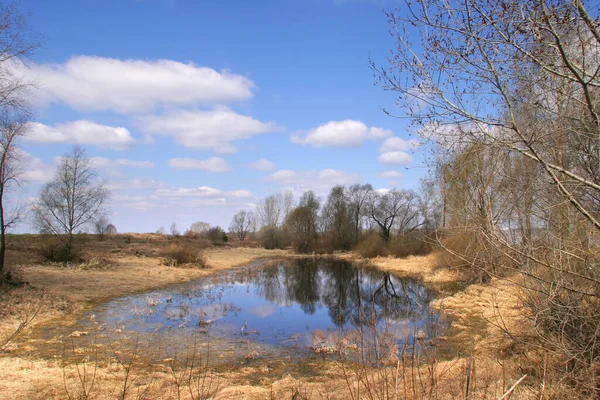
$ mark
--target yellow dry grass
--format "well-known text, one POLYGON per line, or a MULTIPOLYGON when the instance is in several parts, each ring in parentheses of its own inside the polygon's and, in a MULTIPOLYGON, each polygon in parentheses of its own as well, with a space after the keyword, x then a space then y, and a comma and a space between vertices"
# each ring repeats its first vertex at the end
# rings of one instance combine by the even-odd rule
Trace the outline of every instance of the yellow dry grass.
MULTIPOLYGON (((382 270, 391 272, 399 276, 406 276, 418 278, 422 280, 426 283, 435 284, 446 284, 455 283, 459 278, 459 273, 455 270, 439 267, 438 256, 435 252, 425 256, 410 256, 402 259, 391 257, 378 257, 366 260, 369 264, 373 265, 382 270)), ((361 258, 355 253, 347 253, 341 257, 352 260, 357 260, 361 258)))
MULTIPOLYGON (((517 368, 510 361, 496 362, 493 355, 495 344, 504 339, 502 330, 497 327, 499 320, 514 327, 520 323, 516 317, 519 305, 514 288, 508 282, 494 281, 488 285, 475 285, 437 299, 433 306, 442 309, 453 318, 453 330, 446 340, 469 345, 467 353, 445 361, 435 359, 423 360, 423 364, 412 365, 407 360, 385 369, 373 370, 324 361, 311 365, 312 373, 292 376, 289 371, 273 370, 264 364, 244 367, 232 366, 231 371, 218 371, 219 390, 216 399, 290 399, 297 390, 304 399, 351 399, 350 392, 361 380, 382 387, 382 372, 391 380, 387 383, 393 395, 395 379, 399 379, 399 398, 425 398, 431 395, 433 381, 437 399, 451 399, 463 396, 467 355, 472 357, 478 367, 473 373, 477 383, 472 388, 479 398, 492 398, 500 395, 515 381, 517 368)), ((131 235, 132 243, 91 243, 92 253, 108 255, 112 264, 106 269, 88 269, 55 265, 25 264, 16 269, 22 279, 30 283, 31 288, 16 289, 12 294, 23 304, 40 297, 41 293, 47 293, 48 306, 43 308, 33 324, 52 324, 55 319, 74 319, 85 308, 110 298, 148 290, 194 279, 249 263, 260 258, 293 257, 288 251, 270 251, 259 248, 221 247, 205 250, 210 269, 168 267, 163 265, 155 250, 168 245, 169 241, 159 235, 131 235)), ((42 359, 32 354, 0 357, 0 399, 68 399, 66 386, 74 398, 78 389, 80 372, 75 365, 63 366, 59 357, 55 360, 42 359)), ((403 259, 379 258, 368 260, 372 265, 398 275, 416 277, 431 285, 454 284, 459 276, 455 271, 438 268, 436 255, 403 259)), ((173 376, 164 365, 141 366, 133 372, 133 382, 127 398, 177 398, 173 376), (148 390, 145 396, 135 397, 141 390, 148 390)), ((92 399, 117 399, 122 388, 123 374, 119 366, 107 361, 98 366, 92 399)), ((0 319, 0 335, 10 332, 18 322, 19 316, 17 312, 0 319)), ((343 254, 340 258, 357 260, 356 254, 343 254)), ((22 252, 31 251, 32 244, 28 244, 22 252)), ((187 393, 180 398, 190 398, 187 393)), ((524 395, 515 398, 528 398, 524 395)))

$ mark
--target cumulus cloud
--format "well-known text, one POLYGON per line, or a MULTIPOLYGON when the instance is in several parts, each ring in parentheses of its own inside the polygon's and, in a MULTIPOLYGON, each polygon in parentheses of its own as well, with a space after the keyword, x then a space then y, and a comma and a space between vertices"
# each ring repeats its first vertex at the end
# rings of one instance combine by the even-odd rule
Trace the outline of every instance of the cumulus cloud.
POLYGON ((164 189, 158 189, 155 193, 160 196, 171 197, 189 197, 212 198, 224 198, 228 197, 237 198, 244 198, 253 196, 251 192, 244 190, 226 191, 206 186, 205 186, 191 188, 183 187, 176 187, 164 189))
POLYGON ((19 150, 18 155, 21 164, 23 168, 20 179, 28 183, 39 184, 44 183, 52 179, 54 175, 54 167, 45 163, 40 159, 22 150, 19 150))
POLYGON ((378 160, 383 164, 406 165, 411 163, 413 159, 411 155, 405 152, 401 151, 392 151, 390 152, 383 153, 379 156, 378 160))
POLYGON ((202 169, 211 172, 218 172, 216 173, 231 171, 232 169, 229 165, 224 159, 218 157, 214 157, 206 160, 201 160, 189 158, 173 158, 168 160, 168 166, 179 169, 202 169))
POLYGON ((248 164, 248 167, 262 171, 271 171, 275 169, 275 164, 272 162, 263 158, 248 164))
POLYGON ((382 177, 387 178, 400 178, 403 176, 402 173, 394 170, 390 170, 380 173, 381 178, 382 177))
POLYGON ((413 159, 411 155, 406 151, 410 151, 421 145, 420 141, 413 139, 405 140, 399 137, 390 137, 383 142, 379 150, 380 150, 379 162, 383 164, 405 165, 411 163, 413 159))
POLYGON ((143 161, 124 159, 111 159, 104 157, 90 157, 91 160, 95 168, 106 168, 122 166, 128 167, 141 168, 151 168, 156 167, 154 163, 150 161, 143 161))
POLYGON ((326 194, 330 188, 337 184, 342 185, 348 185, 358 182, 359 178, 355 175, 332 169, 325 169, 318 171, 306 171, 278 170, 268 176, 266 180, 289 188, 296 192, 301 192, 307 190, 312 190, 321 195, 326 194))
POLYGON ((383 142, 380 148, 380 152, 382 153, 394 151, 406 151, 414 149, 422 144, 418 140, 414 139, 405 140, 399 137, 390 137, 383 142))
POLYGON ((316 128, 310 130, 303 135, 301 134, 292 135, 290 139, 293 143, 297 143, 307 145, 313 147, 345 147, 343 148, 357 147, 367 140, 375 139, 379 139, 393 135, 391 130, 375 127, 368 127, 365 123, 355 120, 343 120, 341 121, 330 121, 316 128))
POLYGON ((116 150, 126 150, 135 142, 127 128, 102 125, 86 120, 78 120, 50 126, 40 123, 31 123, 29 132, 24 138, 25 140, 36 143, 69 143, 87 145, 94 145, 98 147, 116 150))
POLYGON ((118 159, 115 161, 117 165, 130 167, 145 168, 151 168, 156 167, 154 163, 150 161, 133 160, 125 159, 118 159))
POLYGON ((247 99, 252 97, 253 82, 246 77, 225 71, 219 72, 210 68, 198 66, 192 63, 183 63, 172 60, 123 60, 103 57, 79 55, 73 57, 61 64, 34 64, 20 68, 20 72, 28 78, 38 83, 39 90, 34 93, 34 98, 43 103, 63 103, 79 111, 97 111, 108 110, 123 113, 145 112, 160 106, 189 106, 223 104, 247 99))
POLYGON ((237 150, 231 142, 250 138, 257 135, 281 130, 273 122, 262 122, 247 116, 239 114, 229 109, 224 108, 207 111, 199 110, 189 110, 177 111, 159 115, 149 115, 138 118, 138 125, 146 134, 165 135, 170 135, 178 142, 189 148, 202 149, 211 149, 218 153, 235 153, 237 150))

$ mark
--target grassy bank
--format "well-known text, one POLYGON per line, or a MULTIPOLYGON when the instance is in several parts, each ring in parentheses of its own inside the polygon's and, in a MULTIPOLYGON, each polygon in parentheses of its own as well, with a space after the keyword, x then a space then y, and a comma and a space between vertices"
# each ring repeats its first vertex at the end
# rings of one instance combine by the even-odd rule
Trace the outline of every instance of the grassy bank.
MULTIPOLYGON (((517 318, 518 301, 508 281, 494 281, 486 285, 473 285, 461 290, 456 271, 439 268, 435 255, 403 259, 377 258, 370 261, 374 266, 398 275, 416 277, 443 294, 432 304, 453 318, 452 328, 439 340, 444 352, 434 347, 415 358, 402 352, 384 368, 372 368, 360 363, 329 361, 317 357, 301 362, 275 362, 249 356, 247 362, 213 369, 205 363, 207 356, 214 357, 203 343, 193 352, 149 366, 144 359, 144 345, 140 344, 133 353, 112 348, 109 356, 99 360, 97 348, 70 349, 79 361, 64 364, 62 354, 53 359, 44 359, 27 351, 27 341, 36 339, 31 333, 37 327, 72 321, 84 310, 107 299, 197 279, 262 258, 294 257, 288 251, 272 251, 256 248, 223 246, 202 249, 208 268, 190 266, 178 267, 165 265, 164 252, 178 240, 158 235, 119 235, 102 242, 95 241, 93 236, 82 237, 80 242, 85 262, 70 265, 43 263, 36 251, 45 238, 34 236, 16 236, 9 242, 9 258, 16 266, 13 271, 27 285, 2 288, 2 303, 8 305, 2 313, 0 321, 2 338, 8 336, 28 314, 39 313, 0 359, 0 398, 90 398, 101 399, 124 398, 199 398, 203 395, 220 399, 241 399, 290 398, 297 393, 297 399, 460 398, 497 398, 508 390, 513 383, 523 375, 524 358, 512 349, 501 324, 524 326, 517 318)), ((534 393, 525 380, 518 388, 518 399, 534 393)), ((342 254, 340 258, 363 262, 355 254, 342 254)))

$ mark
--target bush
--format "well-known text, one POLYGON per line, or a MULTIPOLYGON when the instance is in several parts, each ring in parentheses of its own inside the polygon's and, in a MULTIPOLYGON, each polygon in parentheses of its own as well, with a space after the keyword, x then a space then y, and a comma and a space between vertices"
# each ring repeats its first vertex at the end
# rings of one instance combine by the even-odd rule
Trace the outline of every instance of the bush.
POLYGON ((262 246, 266 249, 270 249, 268 250, 280 248, 282 247, 280 234, 277 228, 273 227, 269 227, 264 229, 262 236, 262 246))
POLYGON ((432 250, 432 240, 428 238, 425 232, 419 231, 414 231, 409 233, 392 237, 388 244, 388 249, 390 254, 396 257, 401 258, 407 257, 413 255, 424 255, 429 254, 432 250))
POLYGON ((224 241, 224 236, 226 237, 227 236, 223 229, 221 227, 217 226, 209 229, 206 234, 207 239, 214 243, 218 243, 224 241))
POLYGON ((372 234, 357 245, 356 250, 362 257, 367 258, 373 258, 379 256, 386 256, 388 253, 385 240, 377 234, 372 234))
POLYGON ((38 249, 38 253, 45 261, 50 262, 58 262, 62 263, 71 262, 77 262, 82 261, 82 258, 79 249, 74 246, 71 248, 70 255, 66 246, 61 242, 55 238, 51 238, 42 242, 42 243, 38 249))
POLYGON ((461 280, 470 283, 481 283, 488 282, 493 275, 498 276, 502 276, 511 271, 514 267, 511 260, 477 231, 455 231, 450 233, 440 241, 442 249, 440 255, 440 265, 453 268, 456 268, 461 275, 461 280))
POLYGON ((196 266, 202 268, 208 268, 208 261, 206 256, 202 250, 197 247, 187 243, 172 243, 162 253, 164 260, 164 264, 170 266, 196 266))

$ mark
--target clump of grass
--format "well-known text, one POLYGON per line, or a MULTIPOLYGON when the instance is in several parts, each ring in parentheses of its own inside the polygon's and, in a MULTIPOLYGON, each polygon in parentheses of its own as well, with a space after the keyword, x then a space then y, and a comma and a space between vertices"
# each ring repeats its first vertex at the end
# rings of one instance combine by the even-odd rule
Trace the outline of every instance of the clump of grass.
POLYGON ((86 256, 83 261, 80 265, 80 268, 87 270, 105 270, 109 269, 113 267, 117 264, 114 260, 106 257, 100 256, 86 256))
POLYGON ((174 266, 178 267, 185 266, 205 268, 209 267, 207 258, 203 251, 197 247, 191 244, 183 242, 178 243, 172 243, 162 252, 164 264, 168 266, 174 266))

